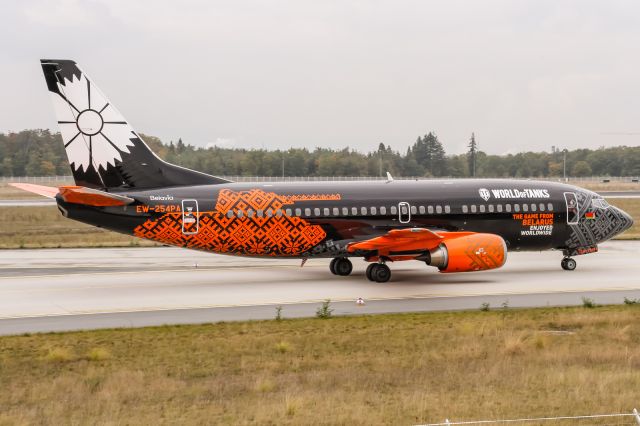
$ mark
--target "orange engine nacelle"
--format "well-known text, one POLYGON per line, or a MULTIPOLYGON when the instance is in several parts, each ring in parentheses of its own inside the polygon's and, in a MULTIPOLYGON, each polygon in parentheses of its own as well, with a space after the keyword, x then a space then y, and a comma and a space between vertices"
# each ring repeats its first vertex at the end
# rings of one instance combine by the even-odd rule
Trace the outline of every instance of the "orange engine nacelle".
POLYGON ((505 242, 500 236, 493 234, 488 234, 478 233, 454 238, 448 238, 437 247, 430 251, 427 261, 428 264, 439 268, 441 272, 467 272, 494 269, 503 266, 506 260, 507 254, 507 250, 505 242))

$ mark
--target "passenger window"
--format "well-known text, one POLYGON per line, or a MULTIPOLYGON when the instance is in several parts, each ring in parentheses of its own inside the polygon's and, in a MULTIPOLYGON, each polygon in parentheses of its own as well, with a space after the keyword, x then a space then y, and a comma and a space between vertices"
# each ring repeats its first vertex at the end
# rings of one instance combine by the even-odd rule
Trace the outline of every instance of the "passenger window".
POLYGON ((320 216, 320 208, 314 208, 314 212, 315 216, 320 216))
POLYGON ((425 214, 425 207, 423 206, 419 206, 419 210, 420 214, 425 214))
POLYGON ((333 209, 333 215, 335 216, 339 216, 340 212, 339 214, 339 208, 335 207, 333 209))
POLYGON ((514 204, 514 212, 520 212, 520 208, 519 204, 514 204))
POLYGON ((391 206, 390 209, 391 214, 393 215, 397 214, 397 210, 396 206, 391 206))
POLYGON ((371 211, 371 215, 377 215, 377 208, 374 206, 373 205, 370 209, 371 211))
POLYGON ((488 204, 488 212, 493 213, 494 211, 494 205, 490 204, 489 206, 488 204))
POLYGON ((361 207, 361 214, 363 215, 367 215, 367 208, 365 207, 361 207))
POLYGON ((343 207, 342 210, 342 215, 344 216, 348 216, 348 209, 347 207, 343 207))
POLYGON ((273 212, 272 209, 268 209, 266 212, 266 213, 268 217, 272 217, 273 216, 273 212))
POLYGON ((228 211, 226 216, 229 218, 233 217, 233 212, 234 211, 230 210, 228 211))
POLYGON ((413 215, 417 214, 417 207, 414 205, 412 205, 411 208, 411 214, 415 214, 413 215))
POLYGON ((500 204, 496 205, 497 211, 497 212, 501 213, 502 211, 502 206, 503 205, 500 204))
POLYGON ((485 205, 480 205, 479 208, 479 212, 481 213, 485 213, 485 205))
POLYGON ((358 215, 358 211, 356 207, 352 207, 351 212, 352 210, 352 215, 356 216, 358 215))
POLYGON ((291 216, 292 214, 292 209, 288 208, 285 211, 285 212, 287 216, 291 216))
POLYGON ((329 208, 325 208, 323 209, 324 215, 324 216, 328 216, 330 215, 330 211, 329 208))
POLYGON ((428 212, 429 214, 433 214, 434 213, 434 209, 433 206, 429 205, 431 206, 428 206, 428 212))
POLYGON ((548 203, 547 206, 547 210, 549 211, 553 211, 553 205, 552 203, 548 203))
POLYGON ((508 213, 512 212, 511 211, 511 206, 512 205, 509 204, 505 205, 505 211, 508 213))
POLYGON ((248 209, 247 216, 248 218, 252 218, 254 214, 254 210, 252 209, 248 209))
POLYGON ((471 213, 475 213, 477 212, 477 208, 476 205, 471 205, 471 213))
POLYGON ((535 203, 534 205, 532 202, 531 206, 531 210, 532 212, 536 212, 537 211, 537 207, 535 203))
POLYGON ((445 209, 444 207, 445 213, 450 213, 451 211, 451 209, 449 205, 445 205, 445 209))
POLYGON ((257 216, 259 217, 263 217, 263 211, 264 210, 260 209, 258 210, 257 211, 257 216))
MULTIPOLYGON (((300 208, 296 208, 295 211, 295 215, 299 217, 302 213, 300 208)), ((261 211, 262 210, 257 211, 259 212, 259 216, 262 216, 261 211)))
POLYGON ((276 211, 276 215, 277 217, 281 217, 282 215, 282 211, 281 209, 277 209, 276 211))
POLYGON ((237 213, 237 217, 240 218, 244 217, 243 216, 243 211, 239 209, 238 209, 237 213))
POLYGON ((468 213, 468 207, 467 205, 463 205, 462 208, 462 212, 464 213, 468 213))
POLYGON ((528 206, 527 204, 523 204, 522 207, 523 212, 528 212, 528 206))
POLYGON ((311 209, 309 208, 305 208, 305 216, 311 216, 311 209))
POLYGON ((539 206, 540 211, 545 211, 545 207, 544 203, 540 203, 539 206))
POLYGON ((442 212, 442 206, 438 205, 436 207, 436 212, 437 214, 441 214, 442 212))
POLYGON ((381 208, 380 206, 380 211, 381 215, 386 215, 386 208, 387 207, 383 206, 381 208))

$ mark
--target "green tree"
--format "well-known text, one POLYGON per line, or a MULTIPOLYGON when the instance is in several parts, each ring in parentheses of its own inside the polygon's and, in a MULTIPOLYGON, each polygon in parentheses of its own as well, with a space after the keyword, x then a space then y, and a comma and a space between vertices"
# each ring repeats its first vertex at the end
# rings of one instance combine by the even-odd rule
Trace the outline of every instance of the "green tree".
POLYGON ((477 169, 477 151, 478 151, 474 133, 472 133, 470 141, 468 145, 469 150, 468 151, 468 169, 471 177, 475 177, 477 169))
POLYGON ((571 170, 571 172, 572 176, 579 177, 590 176, 592 175, 592 171, 591 167, 588 162, 584 161, 577 161, 573 166, 571 170))

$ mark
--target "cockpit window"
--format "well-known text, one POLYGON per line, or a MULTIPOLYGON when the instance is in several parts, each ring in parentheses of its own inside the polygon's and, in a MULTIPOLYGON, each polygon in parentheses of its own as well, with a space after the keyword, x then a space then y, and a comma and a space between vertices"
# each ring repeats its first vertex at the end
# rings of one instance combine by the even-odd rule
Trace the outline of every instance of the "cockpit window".
POLYGON ((593 199, 592 200, 592 206, 595 208, 601 208, 605 209, 605 208, 609 207, 609 205, 605 199, 601 198, 595 198, 593 199))

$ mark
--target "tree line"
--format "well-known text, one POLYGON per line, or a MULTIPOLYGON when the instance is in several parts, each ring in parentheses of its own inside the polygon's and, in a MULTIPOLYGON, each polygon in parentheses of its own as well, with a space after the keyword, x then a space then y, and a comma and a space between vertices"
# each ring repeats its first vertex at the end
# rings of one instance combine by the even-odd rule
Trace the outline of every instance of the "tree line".
MULTIPOLYGON (((362 153, 348 148, 340 149, 318 148, 311 150, 304 148, 293 148, 285 150, 248 149, 215 147, 209 148, 196 147, 182 141, 164 143, 157 137, 141 135, 153 151, 168 162, 215 175, 236 176, 382 176, 388 171, 397 176, 434 177, 450 176, 455 177, 563 177, 566 155, 566 176, 640 176, 640 147, 619 146, 595 149, 578 149, 564 152, 553 146, 549 152, 526 152, 504 155, 491 155, 479 150, 474 134, 470 137, 468 153, 447 155, 444 146, 435 133, 431 132, 421 136, 403 153, 396 151, 389 145, 380 142, 376 149, 367 153, 362 153)), ((0 133, 0 176, 38 176, 69 175, 70 171, 60 134, 44 130, 26 130, 16 133, 0 133)))

